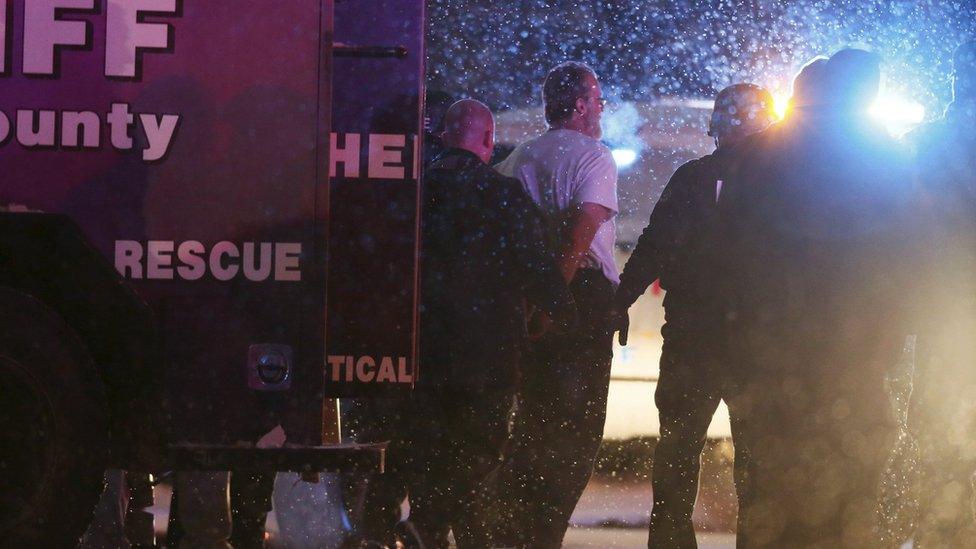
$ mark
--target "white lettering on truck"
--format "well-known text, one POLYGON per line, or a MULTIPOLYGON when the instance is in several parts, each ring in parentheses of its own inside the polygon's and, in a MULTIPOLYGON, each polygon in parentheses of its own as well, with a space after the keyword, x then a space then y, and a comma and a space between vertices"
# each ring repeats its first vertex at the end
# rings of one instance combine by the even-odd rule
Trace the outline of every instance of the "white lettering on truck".
POLYGON ((390 383, 413 383, 413 373, 407 369, 407 361, 405 357, 396 357, 384 356, 377 358, 369 356, 328 355, 327 360, 328 367, 326 375, 331 382, 390 383), (393 365, 396 359, 396 366, 393 365))
POLYGON ((200 241, 186 241, 180 242, 151 240, 145 243, 129 240, 117 240, 115 244, 114 260, 115 268, 123 278, 134 280, 199 280, 209 273, 214 280, 229 281, 241 276, 246 280, 260 282, 269 280, 291 282, 301 281, 300 261, 302 250, 301 243, 279 242, 245 242, 241 245, 228 241, 218 242, 209 249, 200 241))
MULTIPOLYGON (((144 15, 175 16, 178 12, 177 0, 128 0, 108 2, 106 13, 105 38, 105 76, 113 78, 140 79, 140 56, 144 50, 171 51, 175 45, 171 42, 172 26, 167 23, 148 23, 141 20, 144 15)), ((58 76, 60 61, 60 47, 70 47, 90 50, 93 46, 91 22, 85 20, 63 19, 63 15, 75 12, 96 13, 96 0, 29 0, 24 3, 23 38, 23 70, 25 74, 44 76, 58 76)), ((10 29, 6 28, 9 2, 0 2, 0 75, 6 70, 6 43, 10 29)))
MULTIPOLYGON (((93 111, 16 110, 16 141, 25 148, 49 148, 54 147, 96 149, 101 146, 102 124, 99 114, 93 111)), ((180 115, 138 113, 139 124, 135 124, 135 116, 130 112, 128 103, 113 103, 105 118, 111 145, 118 150, 132 149, 134 141, 129 133, 132 126, 142 129, 147 147, 141 151, 143 160, 150 162, 163 159, 169 151, 180 121, 180 115)), ((0 110, 0 143, 4 143, 11 130, 9 118, 0 110)))
MULTIPOLYGON (((60 78, 61 49, 68 48, 90 51, 94 48, 93 24, 83 17, 98 15, 101 0, 29 0, 24 3, 23 17, 22 70, 25 75, 60 78)), ((171 53, 175 48, 174 27, 171 23, 145 22, 144 16, 171 17, 180 16, 179 0, 114 0, 107 3, 105 14, 105 55, 104 76, 110 79, 141 80, 142 54, 148 51, 171 53)), ((102 119, 98 109, 65 109, 59 106, 0 111, 0 146, 13 134, 21 146, 30 149, 40 148, 99 149, 102 145, 102 119)), ((134 126, 141 128, 146 146, 142 151, 142 160, 152 162, 163 160, 170 149, 180 123, 181 115, 165 113, 131 113, 126 103, 113 103, 104 117, 112 147, 119 150, 132 150, 134 141, 128 130, 134 126)), ((11 2, 0 0, 0 75, 8 74, 11 52, 8 43, 13 31, 8 24, 11 2)))
POLYGON ((94 10, 96 0, 32 0, 24 3, 23 73, 34 75, 55 75, 60 59, 58 50, 63 46, 72 46, 78 48, 90 48, 89 37, 90 22, 86 21, 66 20, 59 19, 60 12, 94 10))
POLYGON ((107 11, 106 34, 105 75, 109 77, 128 78, 141 78, 140 54, 144 50, 168 51, 171 46, 169 41, 170 25, 162 23, 145 23, 140 21, 140 13, 158 14, 175 14, 177 10, 177 0, 128 0, 124 2, 109 2, 107 11))
MULTIPOLYGON (((367 177, 371 179, 389 179, 402 180, 407 178, 404 156, 407 145, 407 136, 402 134, 368 134, 366 138, 368 143, 366 151, 367 159, 367 177)), ((329 170, 330 177, 361 178, 361 158, 363 139, 360 133, 330 133, 330 142, 329 170)), ((417 179, 418 139, 412 139, 414 165, 412 177, 417 179)))
POLYGON ((370 178, 393 179, 404 179, 403 156, 402 150, 405 145, 405 135, 371 134, 369 138, 369 163, 368 174, 370 178))

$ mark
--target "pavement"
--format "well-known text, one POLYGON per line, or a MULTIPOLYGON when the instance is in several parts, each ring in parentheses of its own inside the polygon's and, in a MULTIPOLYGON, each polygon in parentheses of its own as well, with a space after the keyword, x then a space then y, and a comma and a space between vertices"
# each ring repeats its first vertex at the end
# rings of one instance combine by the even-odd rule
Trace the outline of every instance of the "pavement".
MULTIPOLYGON (((568 531, 563 545, 564 549, 604 548, 609 549, 645 549, 647 545, 647 530, 642 528, 592 528, 574 527, 568 531)), ((699 549, 731 549, 735 547, 735 535, 726 533, 700 533, 696 535, 699 549)))
MULTIPOLYGON (((571 519, 573 526, 567 533, 563 547, 567 549, 599 548, 644 549, 647 543, 647 527, 652 499, 650 483, 594 477, 584 493, 571 519)), ((339 488, 328 476, 320 484, 310 484, 299 481, 297 475, 281 474, 277 478, 274 502, 278 512, 269 513, 267 528, 269 533, 268 546, 273 549, 292 545, 282 543, 284 538, 315 540, 315 547, 330 547, 340 538, 343 527, 334 499, 327 494, 339 488)), ((734 523, 734 506, 730 509, 725 498, 708 497, 710 490, 704 489, 700 495, 694 518, 700 549, 732 549, 735 545, 735 534, 727 531, 730 517, 734 523)), ((156 486, 156 504, 148 510, 154 514, 157 534, 163 535, 169 510, 169 490, 167 485, 156 486)), ((717 480, 714 492, 725 492, 725 478, 717 480)), ((712 483, 704 482, 703 489, 712 483)))

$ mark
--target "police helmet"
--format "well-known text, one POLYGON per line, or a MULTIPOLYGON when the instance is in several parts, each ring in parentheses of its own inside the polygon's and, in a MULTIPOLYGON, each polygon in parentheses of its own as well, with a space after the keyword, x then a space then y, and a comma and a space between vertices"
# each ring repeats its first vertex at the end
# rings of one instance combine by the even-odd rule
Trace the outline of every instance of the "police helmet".
POLYGON ((773 97, 769 91, 755 84, 741 83, 726 87, 720 91, 716 97, 707 135, 714 137, 718 137, 735 133, 751 133, 762 130, 778 119, 775 113, 773 97))

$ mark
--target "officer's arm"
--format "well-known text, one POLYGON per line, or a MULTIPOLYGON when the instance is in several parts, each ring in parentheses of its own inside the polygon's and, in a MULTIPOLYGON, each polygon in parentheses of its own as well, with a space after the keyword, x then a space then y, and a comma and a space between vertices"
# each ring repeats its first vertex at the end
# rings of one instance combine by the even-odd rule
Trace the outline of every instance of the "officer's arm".
POLYGON ((500 210, 503 216, 508 216, 503 221, 509 232, 508 238, 509 244, 508 248, 514 256, 515 264, 520 270, 525 295, 530 302, 561 323, 566 323, 575 313, 572 297, 559 271, 553 246, 549 242, 544 219, 538 208, 519 186, 513 186, 508 194, 505 207, 500 210))
POLYGON ((569 233, 559 256, 560 270, 567 284, 572 281, 600 226, 611 218, 614 212, 605 206, 588 202, 583 202, 571 210, 568 223, 569 233))
POLYGON ((653 281, 661 276, 662 268, 667 258, 680 243, 683 223, 687 222, 688 212, 682 212, 682 204, 687 204, 688 200, 685 194, 690 185, 685 181, 688 170, 683 166, 674 173, 653 210, 647 225, 638 239, 637 243, 620 276, 621 281, 617 291, 615 301, 619 310, 626 310, 643 294, 653 281))

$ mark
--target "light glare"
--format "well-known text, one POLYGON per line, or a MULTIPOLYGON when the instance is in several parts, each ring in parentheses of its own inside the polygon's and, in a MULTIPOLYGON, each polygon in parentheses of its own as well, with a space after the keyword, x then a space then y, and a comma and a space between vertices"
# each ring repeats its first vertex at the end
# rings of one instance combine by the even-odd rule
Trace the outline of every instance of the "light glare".
POLYGON ((787 113, 789 105, 790 96, 785 93, 773 93, 774 105, 774 112, 779 120, 783 120, 787 113))
MULTIPOLYGON (((870 116, 885 127, 891 136, 898 137, 924 121, 925 115, 925 107, 917 102, 905 99, 893 94, 881 93, 869 109, 870 116)), ((774 93, 774 111, 781 121, 789 114, 789 95, 782 93, 774 93)))
POLYGON ((900 136, 923 121, 925 116, 924 106, 916 102, 903 99, 895 95, 880 95, 869 110, 870 115, 884 126, 891 135, 900 136))
POLYGON ((624 168, 633 164, 637 158, 637 153, 633 149, 625 148, 612 149, 612 155, 618 168, 624 168))

